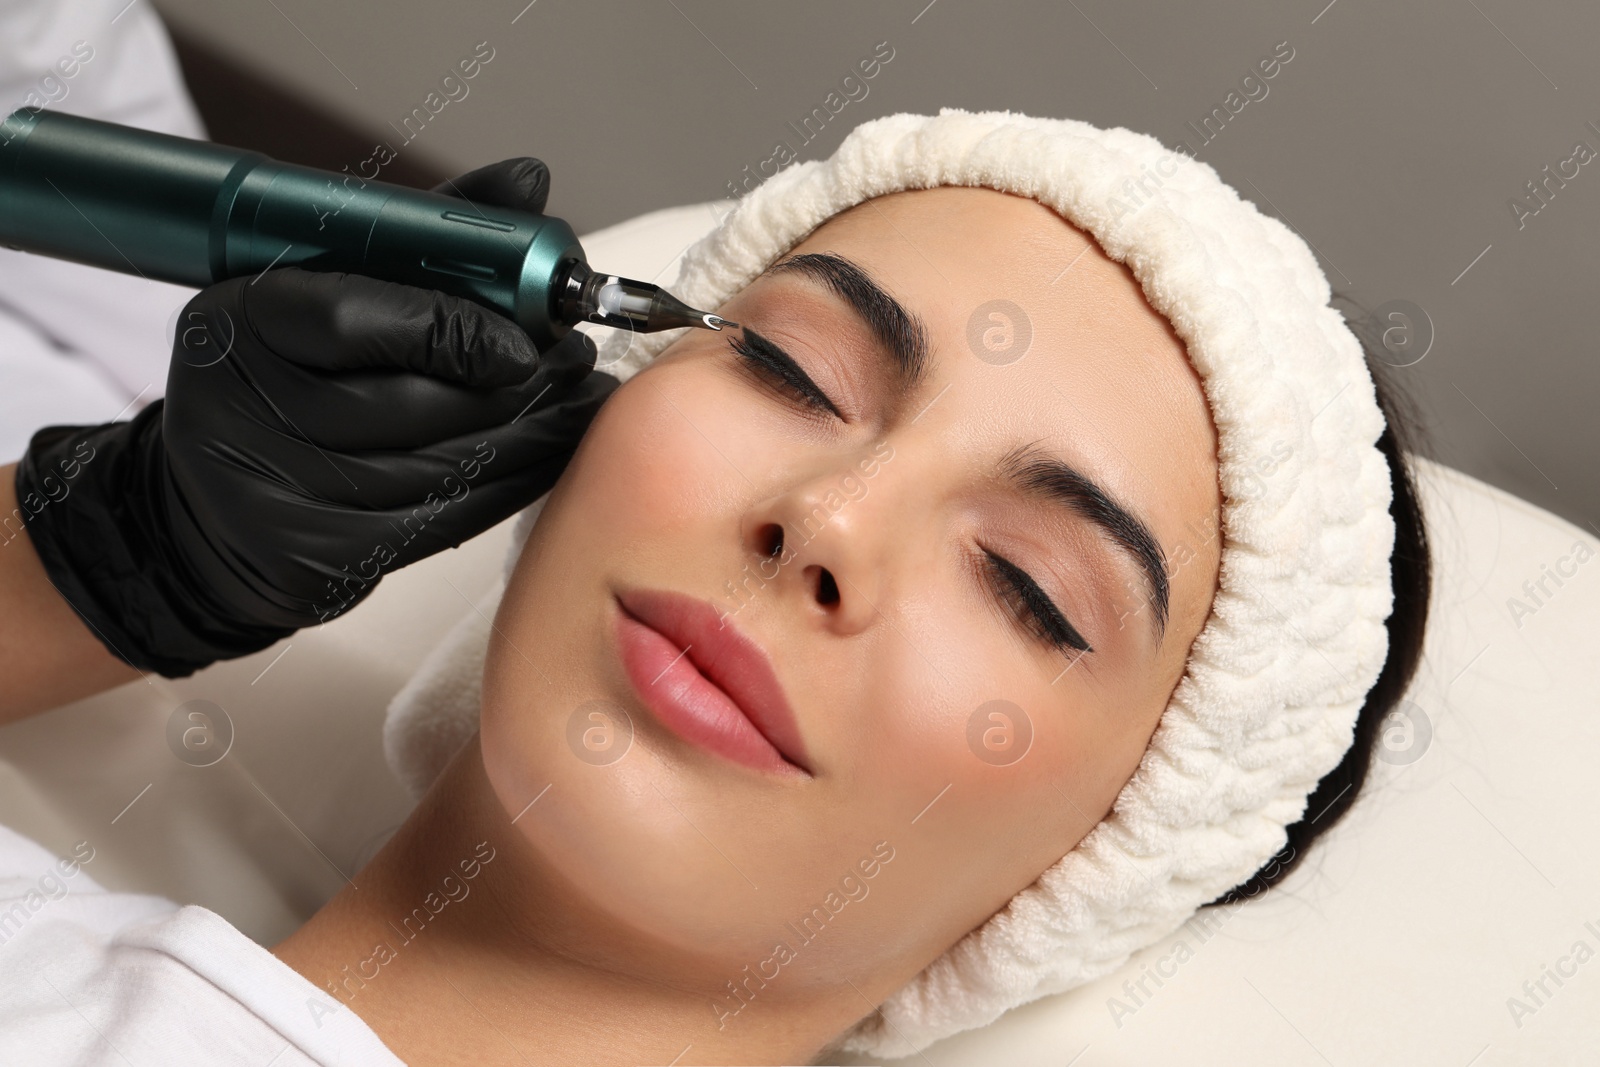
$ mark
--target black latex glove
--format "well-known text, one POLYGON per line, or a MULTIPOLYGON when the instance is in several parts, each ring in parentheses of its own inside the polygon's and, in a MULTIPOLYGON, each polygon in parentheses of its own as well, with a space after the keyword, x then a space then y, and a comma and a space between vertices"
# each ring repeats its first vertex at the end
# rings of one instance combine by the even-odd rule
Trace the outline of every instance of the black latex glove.
MULTIPOLYGON (((541 355, 514 322, 477 304, 445 294, 357 276, 286 268, 207 287, 180 314, 166 396, 130 420, 96 427, 49 427, 37 432, 17 470, 17 488, 31 539, 54 585, 115 655, 136 667, 172 677, 263 648, 296 630, 339 615, 371 592, 381 574, 454 546, 494 525, 550 489, 616 379, 593 370, 594 345, 576 331, 541 355)), ((542 211, 549 177, 539 160, 515 159, 483 168, 441 186, 438 191, 500 206, 542 211)))

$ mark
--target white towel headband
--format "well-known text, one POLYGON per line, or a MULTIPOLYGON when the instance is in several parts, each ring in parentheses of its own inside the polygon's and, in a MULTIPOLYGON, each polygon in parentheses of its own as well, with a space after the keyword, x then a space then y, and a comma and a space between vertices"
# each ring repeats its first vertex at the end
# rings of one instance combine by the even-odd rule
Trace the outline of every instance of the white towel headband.
MULTIPOLYGON (((853 205, 897 191, 946 185, 986 187, 1035 199, 1094 237, 1107 256, 1131 269, 1151 306, 1170 321, 1202 381, 1217 433, 1223 531, 1218 592, 1187 667, 1137 769, 1106 816, 1074 849, 844 1037, 839 1047, 881 1057, 907 1055, 951 1034, 987 1024, 1012 1007, 1092 981, 1172 933, 1200 907, 1249 878, 1283 847, 1313 788, 1348 752, 1359 712, 1388 655, 1385 621, 1392 609, 1390 473, 1376 442, 1385 424, 1359 342, 1330 303, 1330 286, 1303 239, 1238 196, 1211 168, 1140 133, 1077 122, 945 109, 936 117, 900 114, 865 123, 851 132, 830 159, 788 166, 745 197, 722 224, 688 251, 672 291, 693 306, 715 309, 823 222, 853 205)), ((468 625, 441 645, 392 704, 384 738, 392 767, 419 794, 475 727, 486 626, 468 625)), ((677 333, 612 337, 602 346, 599 364, 624 381, 677 338, 677 333)), ((542 499, 518 523, 510 563, 514 563, 542 499)))

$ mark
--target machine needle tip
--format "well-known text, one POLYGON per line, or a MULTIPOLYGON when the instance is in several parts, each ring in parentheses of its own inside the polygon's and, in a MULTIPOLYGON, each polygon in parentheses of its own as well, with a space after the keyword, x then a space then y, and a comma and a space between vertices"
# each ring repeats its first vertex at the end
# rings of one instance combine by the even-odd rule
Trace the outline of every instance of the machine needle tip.
POLYGON ((702 321, 707 328, 719 331, 725 326, 732 327, 738 327, 739 323, 733 322, 715 314, 707 313, 702 316, 702 321))

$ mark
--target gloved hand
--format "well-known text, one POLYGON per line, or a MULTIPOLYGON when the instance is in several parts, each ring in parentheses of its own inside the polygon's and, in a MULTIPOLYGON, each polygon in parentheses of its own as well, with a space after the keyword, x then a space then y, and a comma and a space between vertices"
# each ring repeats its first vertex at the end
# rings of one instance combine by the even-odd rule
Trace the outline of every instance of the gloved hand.
MULTIPOLYGON (((95 427, 47 427, 36 434, 18 468, 17 485, 31 539, 53 584, 114 654, 140 669, 181 677, 211 662, 258 651, 300 628, 336 617, 370 593, 383 574, 471 538, 540 496, 556 481, 601 403, 619 383, 593 369, 595 346, 576 331, 541 355, 514 322, 478 304, 445 294, 356 276, 285 268, 208 287, 187 304, 179 319, 166 396, 127 421, 95 427)), ((524 157, 481 168, 436 190, 475 201, 542 212, 549 181, 544 164, 524 157)))

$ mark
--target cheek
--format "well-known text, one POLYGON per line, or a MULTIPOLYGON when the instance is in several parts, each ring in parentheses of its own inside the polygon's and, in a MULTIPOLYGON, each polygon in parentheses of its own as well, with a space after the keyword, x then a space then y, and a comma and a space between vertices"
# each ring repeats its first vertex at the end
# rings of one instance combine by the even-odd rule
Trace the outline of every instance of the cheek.
MULTIPOLYGON (((506 706, 515 709, 522 694, 549 695, 551 683, 572 682, 579 690, 604 664, 593 661, 597 649, 609 647, 609 580, 619 573, 660 575, 682 572, 685 556, 704 540, 696 536, 718 514, 716 497, 734 472, 696 429, 696 422, 711 423, 709 412, 697 410, 693 390, 671 381, 672 375, 645 370, 619 388, 599 412, 537 521, 506 591, 491 642, 489 677, 507 695, 506 706), (537 673, 514 650, 520 647, 546 650, 537 673), (572 678, 557 678, 558 665, 571 667, 572 678)), ((500 740, 501 716, 486 702, 483 719, 485 743, 500 740)), ((513 732, 530 728, 526 722, 513 722, 513 732)))
POLYGON ((620 388, 608 402, 585 441, 584 463, 571 480, 574 500, 566 506, 613 537, 656 543, 671 542, 670 531, 686 529, 738 511, 738 496, 746 485, 735 463, 757 463, 760 454, 771 449, 740 408, 749 404, 732 385, 704 369, 681 364, 649 367, 620 388))
POLYGON ((849 807, 836 824, 866 821, 898 850, 894 878, 882 882, 883 903, 904 917, 881 933, 890 943, 946 943, 978 925, 1064 855, 1102 818, 1143 751, 1145 732, 1124 727, 1114 708, 1102 707, 1092 688, 1067 676, 1056 683, 1002 634, 987 632, 988 618, 968 604, 935 598, 925 616, 896 619, 904 634, 874 654, 850 705, 856 728, 843 750, 851 751, 849 807))
MULTIPOLYGON (((638 908, 637 900, 671 901, 689 892, 689 886, 672 886, 673 879, 729 875, 734 896, 748 889, 741 877, 712 851, 704 864, 673 862, 672 851, 695 856, 705 843, 654 791, 659 764, 635 739, 619 762, 596 766, 572 757, 571 718, 586 702, 628 692, 611 639, 611 583, 632 581, 691 586, 708 573, 732 573, 729 564, 714 557, 719 550, 735 560, 737 525, 753 491, 735 462, 759 482, 766 454, 784 450, 741 384, 696 360, 655 364, 631 378, 603 405, 530 536, 496 618, 484 678, 480 739, 489 780, 509 814, 515 815, 548 784, 567 801, 519 824, 549 854, 576 865, 568 875, 587 884, 610 886, 611 904, 638 908), (594 841, 595 827, 628 824, 630 834, 609 834, 604 848, 594 841)), ((709 806, 697 818, 709 831, 717 819, 709 806)), ((641 719, 634 731, 654 729, 641 719)))
MULTIPOLYGON (((837 697, 859 706, 854 740, 846 744, 854 756, 852 769, 879 803, 912 819, 937 796, 942 826, 970 839, 993 832, 994 821, 1012 822, 1010 813, 1037 800, 1039 791, 1071 764, 1070 754, 1090 750, 1104 741, 1075 731, 1083 719, 1072 714, 1068 686, 1051 687, 1031 659, 1019 651, 955 581, 924 585, 918 603, 881 632, 881 646, 871 651, 854 679, 842 671, 852 692, 837 697)), ((824 697, 822 706, 847 706, 824 697)))

